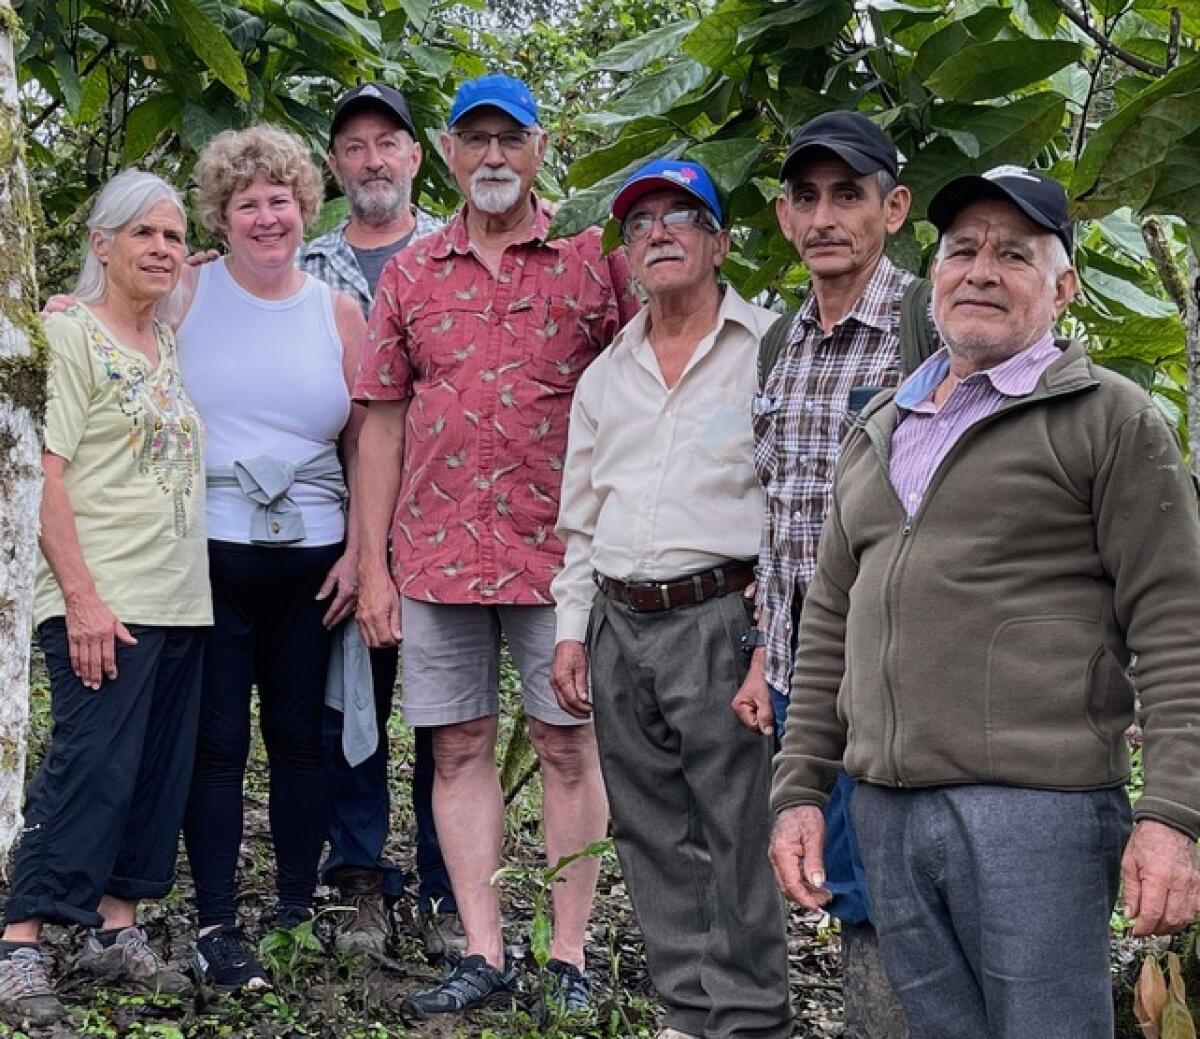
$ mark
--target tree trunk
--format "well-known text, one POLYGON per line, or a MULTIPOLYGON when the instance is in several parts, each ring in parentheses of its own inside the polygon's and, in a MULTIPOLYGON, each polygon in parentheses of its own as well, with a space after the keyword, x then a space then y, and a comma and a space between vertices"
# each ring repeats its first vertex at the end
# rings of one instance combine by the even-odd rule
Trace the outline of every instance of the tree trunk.
POLYGON ((32 599, 41 484, 39 431, 45 402, 45 342, 36 312, 37 298, 34 265, 34 214, 24 163, 23 135, 14 56, 14 38, 21 28, 9 0, 0 0, 0 862, 4 862, 22 827, 21 804, 24 778, 29 705, 29 658, 32 599))

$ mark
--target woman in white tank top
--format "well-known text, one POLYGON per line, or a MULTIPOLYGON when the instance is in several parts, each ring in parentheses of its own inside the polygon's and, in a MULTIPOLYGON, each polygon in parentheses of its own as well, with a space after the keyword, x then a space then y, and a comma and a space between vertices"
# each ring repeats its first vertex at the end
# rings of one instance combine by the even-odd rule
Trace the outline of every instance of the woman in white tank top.
POLYGON ((296 268, 295 256, 322 200, 322 181, 301 140, 275 127, 259 126, 220 134, 207 146, 196 168, 198 214, 205 228, 228 244, 225 258, 193 270, 178 336, 182 378, 206 426, 207 516, 215 624, 207 651, 196 764, 184 833, 195 884, 200 929, 195 958, 200 973, 219 989, 264 986, 268 979, 237 923, 235 874, 242 829, 242 784, 250 740, 250 688, 257 687, 270 772, 270 819, 277 866, 276 926, 292 927, 310 916, 319 857, 328 826, 329 796, 323 765, 320 726, 333 627, 354 612, 358 568, 354 524, 346 513, 346 485, 352 482, 362 408, 351 405, 349 394, 366 330, 357 303, 296 268))

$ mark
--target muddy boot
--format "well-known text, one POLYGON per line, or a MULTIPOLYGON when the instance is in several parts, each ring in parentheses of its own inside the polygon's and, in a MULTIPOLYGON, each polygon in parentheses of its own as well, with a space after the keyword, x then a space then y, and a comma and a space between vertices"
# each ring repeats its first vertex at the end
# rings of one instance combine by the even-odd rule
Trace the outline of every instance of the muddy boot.
POLYGON ((869 923, 848 925, 843 923, 841 928, 842 946, 844 1014, 845 1018, 844 1039, 908 1039, 908 1030, 903 1009, 885 973, 875 930, 869 923))
POLYGON ((145 932, 140 927, 130 926, 116 931, 91 931, 74 965, 77 969, 103 981, 127 984, 145 993, 187 996, 193 991, 193 982, 181 971, 172 967, 149 945, 145 932))
POLYGON ((51 1025, 66 1016, 66 1011, 50 984, 46 971, 47 958, 43 957, 38 947, 28 944, 5 943, 6 948, 0 953, 0 1015, 12 1023, 27 1023, 37 1026, 51 1025))
POLYGON ((383 874, 376 870, 347 867, 338 871, 335 880, 341 904, 354 907, 354 913, 339 926, 335 940, 336 951, 345 954, 367 954, 386 955, 392 936, 392 917, 383 895, 383 874))

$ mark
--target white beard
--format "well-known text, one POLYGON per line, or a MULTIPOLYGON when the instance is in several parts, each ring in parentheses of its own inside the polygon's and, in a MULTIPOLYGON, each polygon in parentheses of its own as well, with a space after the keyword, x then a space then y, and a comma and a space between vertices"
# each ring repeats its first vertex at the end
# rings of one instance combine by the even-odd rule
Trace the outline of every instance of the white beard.
POLYGON ((480 168, 471 176, 470 200, 474 206, 485 213, 498 214, 506 212, 514 208, 521 198, 521 185, 520 178, 510 170, 497 170, 480 168))
POLYGON ((348 189, 346 193, 349 205, 354 214, 368 226, 383 226, 408 209, 411 196, 411 180, 394 180, 384 188, 381 182, 375 182, 369 187, 365 185, 356 185, 348 189))

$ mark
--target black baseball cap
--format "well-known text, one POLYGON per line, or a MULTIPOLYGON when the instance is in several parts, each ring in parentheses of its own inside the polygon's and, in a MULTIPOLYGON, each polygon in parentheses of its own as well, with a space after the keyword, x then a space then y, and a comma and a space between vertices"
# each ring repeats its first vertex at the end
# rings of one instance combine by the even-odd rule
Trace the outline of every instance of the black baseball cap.
POLYGON ((934 195, 928 206, 928 219, 944 234, 957 215, 969 204, 983 198, 997 198, 1010 202, 1035 224, 1053 234, 1063 243, 1068 255, 1072 255, 1074 227, 1068 213, 1068 202, 1065 190, 1059 182, 1039 172, 1012 165, 1001 165, 979 175, 961 176, 949 182, 934 195))
POLYGON ((347 119, 357 112, 371 108, 383 109, 390 113, 412 137, 416 139, 416 129, 404 96, 394 88, 381 82, 371 82, 354 88, 343 93, 336 103, 330 127, 329 143, 332 148, 335 136, 347 119))
POLYGON ((844 161, 856 174, 864 175, 886 170, 893 178, 898 177, 898 155, 894 144, 882 130, 867 118, 855 112, 833 111, 816 117, 796 129, 793 133, 789 149, 780 172, 780 180, 785 182, 795 174, 799 165, 813 150, 822 149, 833 153, 844 161))

